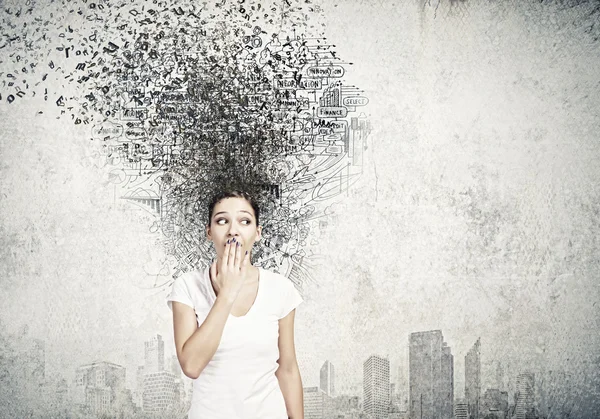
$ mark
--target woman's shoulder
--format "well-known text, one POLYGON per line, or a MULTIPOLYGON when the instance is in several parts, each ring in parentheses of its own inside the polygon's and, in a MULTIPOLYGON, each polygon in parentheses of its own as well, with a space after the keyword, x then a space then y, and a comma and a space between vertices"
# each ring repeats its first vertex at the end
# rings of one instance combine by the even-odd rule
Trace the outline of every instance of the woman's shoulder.
POLYGON ((206 305, 205 301, 207 300, 206 295, 202 282, 202 271, 198 270, 192 270, 179 275, 174 281, 171 289, 171 293, 167 297, 167 303, 170 309, 172 306, 172 301, 177 301, 197 309, 206 305))
MULTIPOLYGON (((283 290, 291 286, 294 286, 293 282, 287 277, 281 273, 275 271, 270 269, 266 269, 261 267, 261 274, 265 273, 264 274, 264 278, 270 285, 273 289, 283 290)), ((261 275, 261 281, 263 278, 261 275)))
POLYGON ((291 279, 280 273, 269 270, 264 270, 267 278, 267 293, 271 296, 270 300, 278 319, 280 319, 284 317, 303 300, 295 284, 291 279))
POLYGON ((196 293, 207 294, 207 289, 206 278, 208 274, 208 268, 199 268, 192 270, 188 271, 180 275, 175 281, 183 285, 192 293, 196 293))
POLYGON ((183 273, 174 280, 182 283, 189 284, 197 282, 200 282, 202 279, 203 271, 200 269, 195 269, 183 273))

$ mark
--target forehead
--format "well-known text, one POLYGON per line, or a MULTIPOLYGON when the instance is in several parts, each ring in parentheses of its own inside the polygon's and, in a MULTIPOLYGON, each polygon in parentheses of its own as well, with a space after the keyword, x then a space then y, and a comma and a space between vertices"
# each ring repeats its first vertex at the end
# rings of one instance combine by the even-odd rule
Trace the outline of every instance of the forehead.
POLYGON ((220 201, 215 205, 213 213, 216 214, 223 211, 223 212, 236 213, 240 211, 247 211, 254 215, 253 209, 249 202, 245 198, 235 197, 228 197, 230 198, 225 198, 220 201))

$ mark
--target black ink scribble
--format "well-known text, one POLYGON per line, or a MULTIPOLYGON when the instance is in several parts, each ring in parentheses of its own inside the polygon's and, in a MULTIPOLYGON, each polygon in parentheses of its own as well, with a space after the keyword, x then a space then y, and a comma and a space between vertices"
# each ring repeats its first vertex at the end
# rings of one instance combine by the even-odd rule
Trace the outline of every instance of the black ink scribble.
MULTIPOLYGON (((253 254, 262 265, 277 271, 285 260, 291 267, 290 276, 299 286, 311 276, 301 266, 310 226, 324 217, 322 204, 346 191, 360 176, 370 125, 361 110, 369 102, 359 89, 342 81, 350 63, 343 62, 327 39, 311 24, 310 17, 319 14, 319 7, 303 1, 250 3, 228 2, 201 5, 178 1, 103 1, 92 3, 62 0, 49 12, 47 7, 32 1, 28 19, 18 18, 13 9, 4 10, 2 44, 11 51, 10 65, 20 62, 36 80, 32 88, 41 89, 73 123, 90 125, 91 138, 103 145, 102 165, 113 166, 109 180, 124 189, 123 200, 144 208, 156 217, 166 246, 176 265, 176 274, 207 263, 212 256, 203 231, 207 216, 205 209, 212 194, 222 187, 244 187, 257 195, 263 207, 264 238, 253 254), (76 94, 47 91, 59 81, 76 87, 76 94)), ((26 72, 13 70, 16 79, 26 72)))

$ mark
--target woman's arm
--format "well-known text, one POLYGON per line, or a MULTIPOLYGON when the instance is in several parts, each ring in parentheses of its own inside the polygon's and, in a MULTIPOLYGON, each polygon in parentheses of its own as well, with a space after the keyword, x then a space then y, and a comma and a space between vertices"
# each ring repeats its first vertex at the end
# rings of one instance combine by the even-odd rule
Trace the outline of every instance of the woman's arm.
POLYGON ((287 316, 279 320, 279 338, 278 343, 280 356, 278 361, 279 367, 275 373, 278 379, 281 390, 285 401, 288 417, 292 419, 304 419, 303 400, 303 388, 300 374, 297 362, 294 341, 294 322, 295 310, 292 310, 287 316))
POLYGON ((225 325, 234 302, 236 298, 224 293, 220 293, 203 323, 198 328, 194 308, 176 301, 172 302, 173 314, 174 337, 178 359, 184 373, 188 378, 196 379, 213 357, 220 343, 225 325))
POLYGON ((197 328, 196 316, 193 308, 182 303, 172 302, 173 314, 174 334, 177 356, 180 364, 185 375, 193 379, 198 378, 200 374, 213 357, 220 343, 226 322, 246 276, 246 272, 250 257, 247 250, 244 257, 241 252, 241 245, 228 242, 225 248, 225 252, 219 263, 214 260, 210 267, 210 277, 214 279, 219 289, 216 300, 203 323, 197 328))

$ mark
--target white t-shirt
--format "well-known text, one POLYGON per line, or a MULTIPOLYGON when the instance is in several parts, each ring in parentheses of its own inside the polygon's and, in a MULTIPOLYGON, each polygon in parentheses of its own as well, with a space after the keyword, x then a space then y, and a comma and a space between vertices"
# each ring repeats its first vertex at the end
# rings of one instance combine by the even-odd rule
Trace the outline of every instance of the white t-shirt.
MULTIPOLYGON (((193 394, 188 419, 288 419, 285 404, 275 372, 278 368, 279 350, 278 345, 279 327, 278 320, 284 317, 299 305, 303 300, 291 281, 283 275, 260 268, 258 290, 254 303, 245 316, 237 317, 230 314, 226 322, 220 343, 215 354, 197 379, 193 380, 193 394)), ((177 278, 167 299, 168 306, 172 310, 172 301, 178 301, 195 309, 198 327, 203 323, 216 299, 215 293, 210 281, 209 266, 204 269, 188 272, 177 278)))

